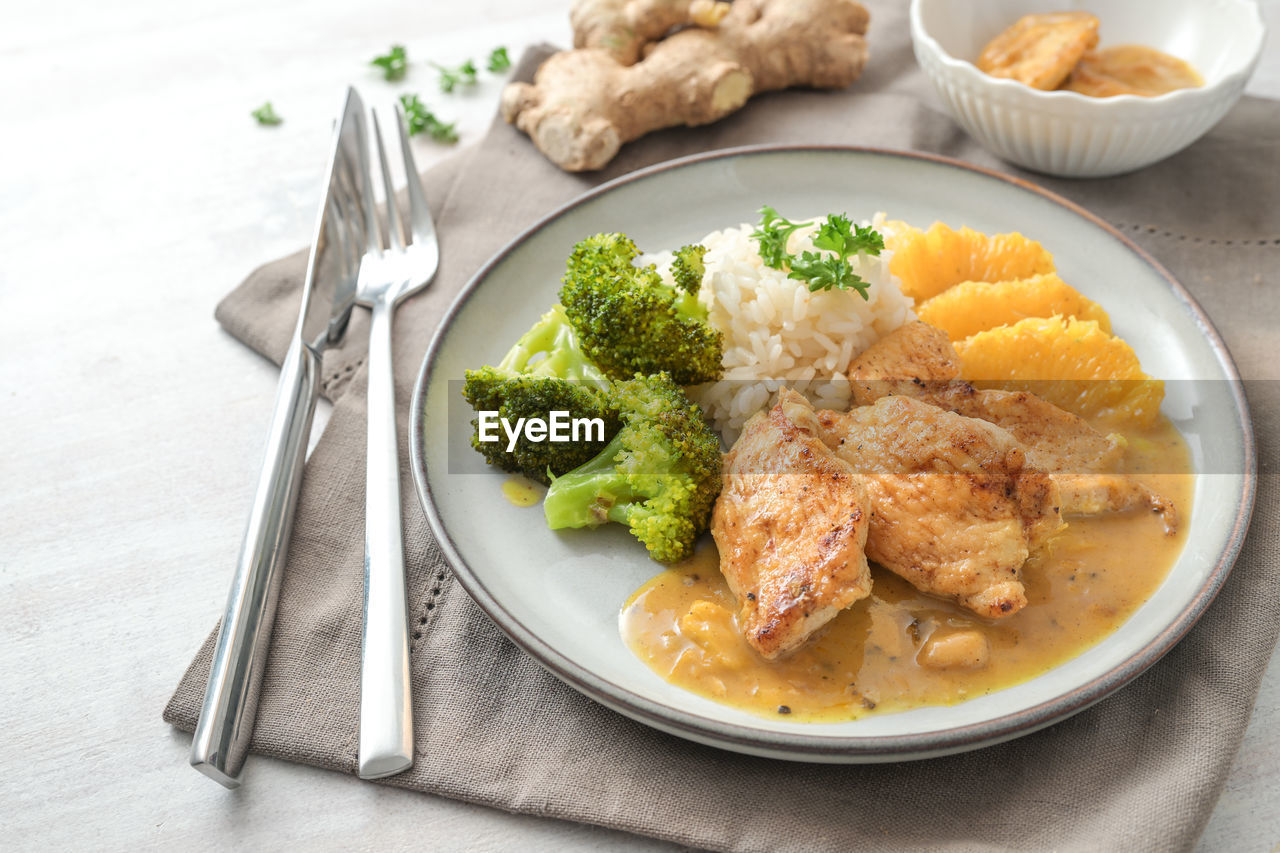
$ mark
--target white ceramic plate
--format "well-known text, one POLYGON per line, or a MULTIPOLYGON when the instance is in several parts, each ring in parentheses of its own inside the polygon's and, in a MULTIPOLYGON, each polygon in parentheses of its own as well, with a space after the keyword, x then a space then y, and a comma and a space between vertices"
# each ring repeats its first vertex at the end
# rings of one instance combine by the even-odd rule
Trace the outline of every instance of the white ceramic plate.
POLYGON ((676 735, 742 752, 810 761, 867 762, 920 758, 975 748, 1026 734, 1081 710, 1127 683, 1161 657, 1189 630, 1223 584, 1246 532, 1256 477, 1250 421, 1234 364, 1203 312, 1171 276, 1128 240, 1085 211, 1032 185, 940 158, 867 149, 759 147, 701 155, 635 172, 588 193, 543 220, 486 263, 457 298, 428 352, 413 400, 412 456, 415 481, 431 525, 460 582, 486 613, 515 641, 566 683, 623 714, 676 735), (1169 381, 1164 409, 1190 444, 1198 476, 1187 546, 1164 584, 1116 633, 1083 654, 1024 684, 952 706, 923 708, 843 723, 804 723, 767 719, 724 706, 664 682, 626 648, 619 635, 618 614, 631 592, 660 570, 621 526, 557 534, 546 529, 540 508, 517 508, 500 493, 505 475, 485 468, 467 445, 471 412, 458 394, 464 370, 495 361, 555 300, 566 257, 576 240, 601 231, 625 231, 644 249, 655 250, 690 242, 715 229, 755 220, 763 203, 801 215, 845 210, 857 220, 879 211, 923 226, 937 220, 990 232, 1018 230, 1053 250, 1061 276, 1108 309, 1117 332, 1133 345, 1148 373, 1169 381))

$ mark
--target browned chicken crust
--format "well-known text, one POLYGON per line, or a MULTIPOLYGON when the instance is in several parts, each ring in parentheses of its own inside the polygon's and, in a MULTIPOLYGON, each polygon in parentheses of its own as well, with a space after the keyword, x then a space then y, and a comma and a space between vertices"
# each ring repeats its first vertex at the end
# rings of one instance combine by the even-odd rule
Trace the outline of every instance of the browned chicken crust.
POLYGON ((943 388, 926 389, 919 399, 968 417, 978 418, 996 424, 1010 433, 1026 450, 1028 464, 1051 473, 1095 473, 1112 470, 1121 460, 1124 448, 1114 437, 1100 433, 1081 418, 1025 391, 977 390, 967 383, 957 382, 943 388))
POLYGON ((848 373, 854 401, 858 405, 870 405, 882 397, 892 394, 915 396, 926 386, 949 383, 959 378, 961 369, 959 356, 946 333, 919 320, 904 324, 878 341, 853 360, 848 373))
POLYGON ((741 606, 740 623, 745 638, 764 658, 772 659, 796 647, 845 608, 870 594, 871 581, 865 552, 869 522, 863 481, 816 436, 817 422, 812 409, 797 394, 784 395, 782 403, 750 420, 723 463, 723 490, 715 506, 711 530, 719 550, 721 571, 741 606))
POLYGON ((819 435, 853 470, 865 476, 871 509, 867 556, 926 592, 949 597, 984 617, 998 618, 1016 613, 1027 603, 1019 571, 1031 552, 1062 528, 1057 488, 1046 473, 1026 466, 1023 451, 1008 432, 987 422, 958 415, 907 397, 891 396, 847 413, 818 411, 819 435))

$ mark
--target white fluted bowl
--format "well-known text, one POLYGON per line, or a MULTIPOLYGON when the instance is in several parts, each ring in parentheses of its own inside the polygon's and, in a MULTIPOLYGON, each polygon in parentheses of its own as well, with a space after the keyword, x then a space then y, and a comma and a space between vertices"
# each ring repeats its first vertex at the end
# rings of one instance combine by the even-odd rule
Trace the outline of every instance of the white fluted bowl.
POLYGON ((1265 28, 1255 0, 976 0, 911 0, 910 23, 916 57, 949 113, 986 148, 1008 161, 1038 172, 1067 177, 1103 177, 1140 169, 1182 150, 1210 130, 1239 98, 1262 52, 1265 28), (1178 90, 1153 98, 1125 95, 1099 99, 1067 91, 1040 91, 1010 79, 992 78, 972 64, 988 41, 1026 13, 1085 10, 1100 18, 1101 45, 1143 44, 1181 58, 1195 67, 1205 80, 1204 87, 1178 90))

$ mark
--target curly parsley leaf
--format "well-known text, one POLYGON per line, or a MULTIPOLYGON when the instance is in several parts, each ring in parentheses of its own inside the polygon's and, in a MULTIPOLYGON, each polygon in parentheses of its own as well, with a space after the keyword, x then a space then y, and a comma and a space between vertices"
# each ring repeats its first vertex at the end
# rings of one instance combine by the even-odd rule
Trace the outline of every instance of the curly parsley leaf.
POLYGON ((411 136, 424 132, 437 141, 451 144, 459 141, 455 123, 444 123, 422 102, 417 94, 407 94, 400 97, 400 102, 403 108, 411 136))
POLYGON ((505 46, 498 46, 489 55, 487 66, 487 70, 493 73, 500 73, 509 69, 511 65, 511 60, 505 46))
POLYGON ((384 79, 388 81, 398 81, 405 77, 408 67, 407 53, 404 45, 392 45, 387 54, 375 57, 370 64, 380 67, 383 71, 384 79))
POLYGON ((761 223, 751 236, 759 244, 759 254, 766 265, 775 269, 783 269, 790 257, 787 247, 791 233, 811 223, 805 222, 792 222, 783 217, 772 206, 766 205, 760 209, 761 223))
POLYGON ((284 120, 275 111, 270 101, 266 101, 260 107, 252 111, 251 115, 260 125, 269 126, 273 126, 281 124, 284 120))
POLYGON ((842 258, 846 258, 861 252, 871 255, 878 255, 884 248, 883 236, 869 226, 853 226, 847 216, 840 214, 831 214, 821 226, 813 241, 816 248, 834 252, 842 258))
POLYGON ((477 68, 472 60, 468 59, 456 68, 451 68, 431 63, 440 72, 439 83, 442 92, 451 93, 458 85, 475 85, 477 78, 477 68))
POLYGON ((826 291, 836 288, 844 290, 856 290, 865 300, 869 299, 867 294, 870 284, 854 273, 846 257, 833 257, 806 250, 799 255, 791 258, 788 278, 805 282, 811 292, 826 291))

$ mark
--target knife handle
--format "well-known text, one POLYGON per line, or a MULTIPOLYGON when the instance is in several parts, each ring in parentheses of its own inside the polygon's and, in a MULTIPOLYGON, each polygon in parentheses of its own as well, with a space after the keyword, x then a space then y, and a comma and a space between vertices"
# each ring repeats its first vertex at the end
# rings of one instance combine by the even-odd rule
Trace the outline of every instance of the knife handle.
POLYGON ((190 756, 191 765, 228 788, 236 788, 252 735, 258 698, 273 622, 282 566, 285 562, 319 387, 320 356, 296 336, 285 358, 270 426, 265 457, 213 655, 211 670, 190 756))

